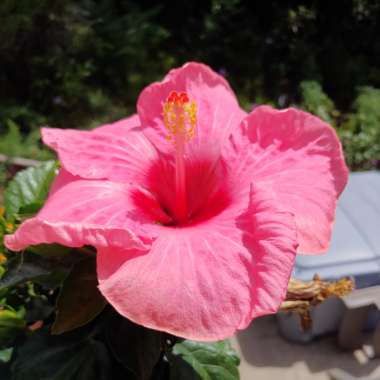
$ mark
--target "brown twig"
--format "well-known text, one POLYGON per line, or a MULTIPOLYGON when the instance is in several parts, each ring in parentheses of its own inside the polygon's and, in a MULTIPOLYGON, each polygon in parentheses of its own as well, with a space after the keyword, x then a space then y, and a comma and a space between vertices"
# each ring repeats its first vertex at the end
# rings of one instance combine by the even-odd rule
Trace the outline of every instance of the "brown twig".
POLYGON ((306 330, 310 328, 312 322, 310 312, 312 307, 322 302, 332 296, 341 297, 350 293, 354 288, 354 282, 348 278, 344 278, 334 282, 323 281, 316 275, 313 280, 308 282, 299 281, 295 279, 291 279, 288 286, 287 295, 285 300, 282 304, 280 310, 287 312, 294 312, 300 315, 302 327, 306 330))
POLYGON ((19 157, 9 157, 3 154, 0 154, 0 163, 8 163, 8 164, 20 167, 25 167, 36 166, 42 163, 41 162, 41 161, 19 157))

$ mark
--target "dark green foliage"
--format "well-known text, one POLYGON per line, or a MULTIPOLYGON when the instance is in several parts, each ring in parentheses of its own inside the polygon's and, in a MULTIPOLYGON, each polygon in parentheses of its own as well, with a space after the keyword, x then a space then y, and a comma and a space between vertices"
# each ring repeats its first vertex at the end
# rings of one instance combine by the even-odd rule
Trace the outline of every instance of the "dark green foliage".
POLYGON ((68 128, 85 128, 120 118, 134 111, 137 97, 144 86, 161 78, 170 68, 191 60, 203 61, 226 76, 239 96, 241 104, 249 110, 255 103, 269 103, 281 107, 302 101, 305 108, 335 125, 345 125, 341 134, 351 169, 369 168, 375 160, 380 159, 377 147, 371 146, 376 135, 372 127, 363 127, 362 116, 343 116, 348 112, 364 114, 368 111, 358 104, 351 110, 358 88, 365 86, 380 88, 380 2, 364 0, 344 0, 325 2, 310 2, 305 0, 254 2, 246 0, 224 0, 163 2, 128 0, 64 0, 60 1, 38 0, 5 0, 0 2, 0 117, 0 153, 42 159, 46 159, 50 153, 41 149, 37 127, 44 124, 68 128), (20 126, 22 135, 17 131, 14 123, 20 126), (26 139, 21 136, 31 131, 26 139))
POLYGON ((65 276, 70 268, 71 264, 65 256, 65 260, 53 258, 43 258, 31 252, 26 253, 20 253, 10 258, 7 263, 5 273, 0 280, 0 290, 1 290, 21 284, 31 280, 43 283, 45 279, 50 282, 53 278, 57 277, 62 280, 65 276))
POLYGON ((22 333, 26 325, 25 319, 25 310, 22 308, 18 311, 7 309, 0 310, 0 341, 2 345, 6 345, 12 343, 15 337, 22 333))
POLYGON ((145 328, 142 326, 137 325, 115 313, 111 313, 106 328, 106 335, 107 341, 116 359, 129 371, 133 374, 133 378, 137 380, 150 380, 154 369, 164 351, 166 334, 161 332, 145 328))
POLYGON ((380 3, 367 0, 320 2, 274 0, 268 2, 254 2, 246 0, 227 0, 159 2, 130 0, 71 0, 55 1, 3 0, 0 5, 0 62, 2 69, 0 76, 0 120, 13 119, 25 128, 46 121, 63 126, 81 126, 83 120, 108 113, 109 118, 116 117, 134 108, 136 97, 144 85, 161 77, 169 67, 191 60, 202 61, 225 73, 247 106, 255 101, 270 100, 287 104, 297 97, 299 83, 307 78, 319 81, 340 107, 347 108, 353 99, 356 87, 363 85, 380 86, 380 50, 379 29, 380 3))
POLYGON ((104 309, 106 302, 97 287, 98 283, 96 273, 96 262, 95 257, 90 257, 80 261, 74 265, 70 272, 63 282, 60 292, 58 296, 56 305, 57 313, 55 321, 52 327, 52 334, 60 334, 85 325, 91 321, 104 309))
POLYGON ((6 0, 0 3, 0 33, 2 40, 0 47, 0 62, 2 69, 0 76, 0 124, 7 118, 13 119, 25 129, 46 121, 65 127, 80 126, 84 115, 87 120, 92 116, 107 112, 109 117, 117 117, 125 114, 127 108, 132 105, 138 91, 145 84, 167 69, 170 64, 164 54, 159 53, 169 33, 152 19, 157 13, 158 8, 154 7, 148 10, 137 2, 109 0, 97 1, 86 0, 76 1, 71 0, 53 1, 6 0))
POLYGON ((49 335, 48 329, 46 328, 28 337, 24 343, 15 350, 15 359, 11 364, 12 380, 25 380, 29 379, 42 380, 107 380, 112 378, 108 351, 105 345, 101 342, 97 340, 94 331, 76 333, 57 338, 49 335))

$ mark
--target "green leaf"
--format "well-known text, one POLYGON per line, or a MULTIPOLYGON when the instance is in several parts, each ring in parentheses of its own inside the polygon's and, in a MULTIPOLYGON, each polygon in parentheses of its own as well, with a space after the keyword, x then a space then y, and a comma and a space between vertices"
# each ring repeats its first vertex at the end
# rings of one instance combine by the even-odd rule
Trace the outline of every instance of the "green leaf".
POLYGON ((164 333, 146 328, 136 324, 114 313, 107 322, 106 336, 111 350, 116 358, 123 366, 134 374, 136 379, 141 380, 145 380, 150 379, 154 368, 159 361, 163 348, 164 333))
POLYGON ((5 274, 0 281, 0 289, 11 287, 43 275, 47 275, 51 272, 46 267, 37 256, 32 254, 17 253, 14 258, 8 261, 7 266, 7 270, 5 274))
POLYGON ((12 356, 13 350, 13 348, 8 348, 0 350, 0 363, 5 363, 9 362, 12 356))
POLYGON ((39 244, 41 245, 37 245, 29 247, 28 250, 36 254, 47 258, 58 257, 67 256, 72 253, 75 254, 79 255, 80 254, 78 250, 74 253, 73 248, 67 247, 57 244, 39 244))
POLYGON ((57 165, 55 161, 48 161, 36 167, 32 167, 19 172, 10 182, 5 191, 4 196, 4 203, 6 211, 6 217, 11 220, 14 219, 15 215, 21 211, 19 210, 25 210, 28 212, 36 212, 43 204, 47 196, 52 182, 56 175, 57 165))
POLYGON ((30 298, 25 306, 26 306, 26 317, 27 323, 32 323, 43 320, 47 319, 54 311, 54 307, 51 303, 51 301, 44 296, 37 295, 30 298))
POLYGON ((26 206, 21 206, 19 210, 17 215, 20 217, 25 218, 27 218, 34 215, 35 214, 42 208, 44 202, 42 201, 38 201, 25 205, 26 206))
POLYGON ((23 312, 17 312, 17 311, 2 309, 4 310, 0 310, 0 345, 3 346, 10 344, 14 339, 18 335, 25 329, 26 323, 24 317, 23 312))
POLYGON ((71 266, 74 254, 63 258, 44 258, 30 252, 18 253, 14 254, 14 258, 7 262, 7 270, 4 275, 0 280, 0 290, 5 288, 14 286, 30 280, 33 280, 43 284, 46 282, 50 285, 52 285, 63 280, 71 266), (52 278, 54 280, 52 284, 52 278))
POLYGON ((239 359, 235 352, 231 347, 228 341, 223 341, 212 343, 205 343, 186 340, 175 345, 172 352, 169 356, 171 368, 171 379, 175 380, 179 379, 184 380, 239 380, 239 370, 238 372, 239 359))
POLYGON ((23 345, 16 348, 16 358, 12 365, 12 380, 29 380, 33 379, 44 380, 107 380, 110 378, 109 373, 110 369, 108 352, 104 344, 88 336, 83 338, 78 339, 78 335, 72 335, 59 337, 49 336, 45 328, 30 336, 23 345))
POLYGON ((63 283, 57 302, 57 314, 56 319, 52 327, 52 334, 60 334, 74 329, 84 325, 93 320, 105 307, 106 301, 98 290, 98 284, 96 272, 96 263, 95 258, 91 257, 79 262, 75 265, 63 283))

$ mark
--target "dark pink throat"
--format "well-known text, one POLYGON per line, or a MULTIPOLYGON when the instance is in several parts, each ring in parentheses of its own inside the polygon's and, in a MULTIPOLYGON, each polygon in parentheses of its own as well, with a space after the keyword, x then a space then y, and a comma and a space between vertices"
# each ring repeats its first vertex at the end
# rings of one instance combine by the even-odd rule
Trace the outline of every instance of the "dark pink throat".
POLYGON ((185 185, 184 199, 176 197, 176 185, 175 164, 172 160, 155 162, 149 170, 148 175, 147 182, 144 187, 136 190, 133 196, 136 207, 141 211, 153 222, 169 226, 187 226, 202 222, 213 217, 225 209, 230 202, 230 195, 226 172, 223 164, 220 162, 215 163, 207 160, 184 161, 185 185), (186 202, 186 207, 184 210, 182 202, 186 202))

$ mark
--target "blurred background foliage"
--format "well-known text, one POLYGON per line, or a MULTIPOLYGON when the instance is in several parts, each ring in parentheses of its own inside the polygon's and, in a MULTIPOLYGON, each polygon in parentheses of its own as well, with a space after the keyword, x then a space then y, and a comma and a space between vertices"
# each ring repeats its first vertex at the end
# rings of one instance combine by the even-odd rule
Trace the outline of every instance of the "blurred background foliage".
POLYGON ((171 68, 190 60, 198 60, 208 64, 227 78, 238 95, 243 106, 248 110, 257 104, 269 103, 281 108, 295 104, 318 115, 332 124, 341 136, 349 165, 353 170, 379 168, 380 144, 380 2, 368 0, 305 1, 295 0, 252 1, 244 0, 175 1, 122 0, 1 0, 0 5, 0 153, 43 159, 49 158, 49 153, 41 148, 37 128, 43 124, 60 127, 86 128, 123 117, 134 111, 137 96, 145 85, 160 78, 171 68))

